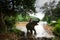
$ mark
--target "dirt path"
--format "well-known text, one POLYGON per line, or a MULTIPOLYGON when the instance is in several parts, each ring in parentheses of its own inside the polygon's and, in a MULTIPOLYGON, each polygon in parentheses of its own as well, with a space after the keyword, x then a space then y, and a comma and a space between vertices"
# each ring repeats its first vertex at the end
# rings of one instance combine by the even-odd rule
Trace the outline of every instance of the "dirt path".
POLYGON ((52 31, 53 29, 53 27, 48 25, 46 25, 45 27, 44 25, 44 29, 50 34, 53 35, 52 31))
POLYGON ((22 26, 25 27, 28 22, 18 22, 14 25, 18 26, 22 26))

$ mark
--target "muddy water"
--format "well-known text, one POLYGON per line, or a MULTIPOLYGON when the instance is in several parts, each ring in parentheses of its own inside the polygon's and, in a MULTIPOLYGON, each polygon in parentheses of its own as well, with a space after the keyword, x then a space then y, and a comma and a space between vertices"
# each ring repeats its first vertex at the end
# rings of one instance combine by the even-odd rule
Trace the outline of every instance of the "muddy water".
MULTIPOLYGON (((46 38, 54 37, 54 36, 46 32, 46 30, 44 28, 45 24, 46 25, 48 24, 46 22, 42 22, 42 21, 38 23, 39 24, 35 26, 35 28, 37 33, 38 34, 34 36, 37 38, 38 37, 48 37, 46 38)), ((18 23, 21 25, 17 25, 17 27, 16 28, 20 30, 25 32, 25 35, 27 33, 26 26, 27 22, 25 23, 26 22, 22 23, 18 23)), ((34 32, 33 31, 33 33, 34 33, 34 32)))

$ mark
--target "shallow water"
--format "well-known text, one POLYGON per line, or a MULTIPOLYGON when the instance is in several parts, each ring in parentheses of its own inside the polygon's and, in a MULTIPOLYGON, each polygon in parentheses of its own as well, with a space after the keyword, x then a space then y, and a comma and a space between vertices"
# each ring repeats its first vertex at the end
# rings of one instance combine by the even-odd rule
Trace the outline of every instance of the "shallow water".
MULTIPOLYGON (((48 34, 44 28, 45 24, 46 25, 48 24, 45 22, 40 21, 38 24, 38 25, 35 26, 35 31, 36 29, 37 35, 34 37, 53 37, 53 35, 48 34)), ((20 30, 25 32, 26 35, 27 32, 26 27, 19 26, 15 27, 20 30)))

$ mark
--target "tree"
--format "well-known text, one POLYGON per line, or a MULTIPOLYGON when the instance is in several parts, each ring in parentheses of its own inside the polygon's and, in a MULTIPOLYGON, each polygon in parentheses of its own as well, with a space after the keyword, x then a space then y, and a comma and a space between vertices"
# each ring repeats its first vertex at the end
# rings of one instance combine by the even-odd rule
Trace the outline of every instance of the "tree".
POLYGON ((56 7, 53 12, 54 17, 56 20, 60 19, 60 1, 59 1, 56 7))
MULTIPOLYGON (((31 11, 35 12, 35 7, 34 6, 35 0, 28 0, 30 1, 26 0, 0 0, 0 29, 4 31, 6 30, 6 26, 7 26, 5 23, 5 17, 8 16, 8 17, 12 16, 16 17, 20 12, 20 14, 24 15, 22 14, 27 14, 27 12, 31 12, 31 11), (17 13, 18 11, 19 13, 17 13)), ((8 23, 9 23, 9 22, 8 21, 8 23)))
POLYGON ((55 9, 56 5, 55 2, 56 4, 55 0, 51 1, 53 2, 47 2, 44 4, 45 5, 40 8, 43 9, 43 13, 45 13, 45 17, 44 20, 46 17, 47 22, 49 18, 51 22, 53 16, 53 12, 51 12, 55 9))
POLYGON ((58 21, 57 19, 57 25, 56 23, 54 28, 53 31, 55 35, 55 36, 60 37, 60 18, 58 21))
MULTIPOLYGON (((55 26, 53 30, 53 32, 55 35, 56 36, 59 38, 60 36, 60 1, 59 1, 56 7, 53 12, 55 13, 53 13, 54 17, 55 19, 56 17, 56 24, 53 26, 55 26)), ((59 39, 58 38, 58 40, 59 40, 59 39)))

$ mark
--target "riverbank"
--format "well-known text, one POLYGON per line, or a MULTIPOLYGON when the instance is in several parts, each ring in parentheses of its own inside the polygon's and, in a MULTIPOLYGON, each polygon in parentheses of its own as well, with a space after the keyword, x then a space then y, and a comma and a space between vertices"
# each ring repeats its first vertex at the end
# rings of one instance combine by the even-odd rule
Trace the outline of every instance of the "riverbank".
POLYGON ((41 37, 37 37, 37 38, 31 35, 29 36, 31 37, 26 36, 28 37, 22 36, 18 36, 14 33, 5 33, 1 34, 0 32, 0 40, 52 40, 52 38, 41 37))

